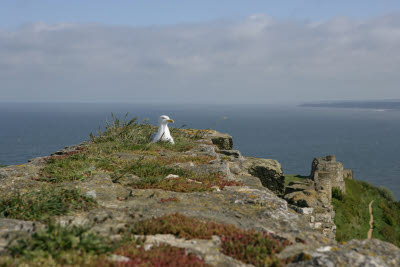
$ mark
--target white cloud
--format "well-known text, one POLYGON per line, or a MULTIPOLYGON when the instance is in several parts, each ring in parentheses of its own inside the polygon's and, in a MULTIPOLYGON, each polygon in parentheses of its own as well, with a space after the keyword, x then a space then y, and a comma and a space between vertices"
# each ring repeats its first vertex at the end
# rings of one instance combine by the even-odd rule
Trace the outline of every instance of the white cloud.
POLYGON ((268 102, 275 99, 284 100, 381 98, 400 98, 398 71, 400 67, 400 20, 395 16, 356 20, 341 18, 317 22, 276 20, 260 13, 239 21, 217 21, 204 24, 144 27, 112 26, 97 24, 54 24, 37 23, 12 30, 0 30, 0 100, 53 100, 128 101, 153 100, 179 101, 194 98, 202 102, 268 102))

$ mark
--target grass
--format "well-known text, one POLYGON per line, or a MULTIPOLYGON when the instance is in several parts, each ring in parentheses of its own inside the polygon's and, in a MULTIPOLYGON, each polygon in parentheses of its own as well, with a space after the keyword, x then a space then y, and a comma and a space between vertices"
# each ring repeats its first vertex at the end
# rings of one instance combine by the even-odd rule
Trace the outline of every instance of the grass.
POLYGON ((8 255, 0 256, 0 266, 17 266, 21 265, 32 266, 144 266, 207 266, 202 260, 182 249, 163 245, 147 250, 143 248, 143 239, 134 237, 134 235, 170 234, 187 239, 197 238, 202 239, 209 239, 214 235, 218 235, 222 242, 221 252, 240 261, 258 266, 279 266, 284 265, 286 261, 278 259, 276 255, 290 242, 266 232, 258 232, 254 230, 242 230, 232 225, 228 225, 202 221, 179 214, 171 214, 160 217, 135 223, 125 234, 123 239, 117 242, 110 239, 91 232, 88 228, 75 226, 69 227, 62 227, 58 225, 50 224, 47 229, 33 234, 30 238, 22 237, 11 244, 7 249, 8 255), (128 262, 118 263, 109 259, 110 254, 128 257, 128 262))
POLYGON ((113 121, 107 123, 105 132, 98 132, 98 136, 91 135, 91 143, 80 150, 61 156, 55 156, 47 158, 47 165, 42 171, 40 180, 55 183, 70 181, 81 181, 97 173, 109 173, 115 183, 126 174, 132 174, 142 178, 141 182, 132 186, 136 188, 155 188, 180 192, 211 191, 213 186, 223 187, 229 185, 242 185, 237 182, 226 181, 218 174, 197 175, 193 172, 175 167, 168 166, 174 163, 192 162, 196 164, 205 164, 216 158, 205 155, 193 156, 176 153, 188 150, 198 145, 194 142, 202 137, 206 131, 170 128, 175 140, 175 145, 163 142, 152 143, 148 142, 150 135, 156 131, 156 127, 146 124, 137 123, 135 118, 129 121, 125 119, 121 121, 113 116, 113 121), (170 174, 179 175, 180 179, 172 180, 163 179, 170 174), (128 157, 117 157, 122 153, 128 157), (168 154, 168 156, 161 156, 161 154, 168 154))
MULTIPOLYGON (((218 174, 209 174, 200 176, 188 171, 184 175, 177 178, 170 179, 166 179, 163 177, 147 177, 143 179, 138 183, 132 186, 133 188, 142 189, 160 189, 168 191, 183 192, 195 192, 214 191, 213 187, 216 186, 220 189, 222 189, 226 186, 239 186, 243 185, 241 182, 225 180, 223 177, 218 174)), ((169 172, 175 174, 175 172, 169 172)))
POLYGON ((346 241, 354 238, 361 239, 367 238, 367 233, 369 229, 369 225, 370 215, 368 209, 369 203, 374 200, 373 206, 374 224, 372 237, 386 241, 394 244, 400 247, 400 201, 394 201, 393 195, 388 193, 388 189, 384 189, 373 186, 366 182, 349 179, 345 179, 346 187, 346 193, 344 194, 337 189, 334 189, 332 203, 335 210, 335 223, 337 227, 336 238, 339 241, 346 241))
POLYGON ((7 248, 8 256, 0 257, 0 266, 102 266, 106 267, 119 266, 207 266, 204 261, 189 253, 182 249, 164 245, 147 250, 143 248, 141 239, 128 239, 118 242, 113 242, 107 238, 90 232, 89 228, 76 226, 68 227, 62 227, 59 225, 50 224, 47 229, 33 234, 30 238, 20 238, 7 248), (108 259, 109 254, 116 254, 122 256, 129 257, 129 261, 124 263, 118 263, 108 259))
POLYGON ((0 163, 0 168, 8 167, 6 166, 8 165, 1 164, 0 163))
MULTIPOLYGON (((119 152, 126 152, 143 156, 151 155, 156 157, 153 161, 161 166, 176 162, 194 161, 197 163, 206 163, 212 159, 209 157, 188 157, 162 158, 158 152, 163 150, 177 152, 187 151, 197 145, 195 141, 200 138, 200 134, 190 134, 182 129, 170 129, 175 138, 175 145, 163 142, 153 143, 148 142, 150 135, 156 131, 156 127, 146 124, 140 124, 136 122, 136 118, 129 121, 125 119, 122 121, 113 116, 113 121, 106 124, 106 130, 103 132, 99 131, 97 136, 91 135, 91 143, 78 153, 69 154, 61 156, 54 156, 47 159, 47 165, 43 170, 41 174, 41 180, 58 183, 56 182, 83 180, 90 176, 95 172, 108 172, 115 176, 121 173, 127 172, 133 169, 132 160, 125 160, 119 159, 114 155, 119 152)), ((164 167, 160 172, 166 171, 164 167)), ((152 167, 158 167, 154 163, 152 167)))
POLYGON ((72 251, 86 253, 102 254, 111 250, 111 246, 109 246, 103 237, 89 232, 89 228, 75 226, 71 227, 62 227, 58 225, 50 224, 46 230, 35 233, 29 239, 20 239, 16 242, 17 243, 7 248, 12 257, 23 257, 27 259, 32 259, 36 257, 51 257, 54 259, 62 259, 62 253, 72 251))
POLYGON ((27 220, 42 221, 46 220, 52 216, 64 215, 75 211, 85 211, 97 205, 96 204, 95 200, 89 197, 82 195, 78 189, 67 189, 58 187, 44 186, 37 191, 31 191, 27 193, 23 194, 16 192, 7 193, 0 196, 0 218, 9 218, 27 220))
POLYGON ((172 234, 178 237, 189 239, 197 238, 200 239, 209 239, 214 235, 220 236, 222 243, 222 250, 221 252, 238 260, 258 266, 278 266, 282 263, 275 255, 290 243, 266 232, 259 232, 252 230, 243 230, 231 225, 219 224, 212 222, 205 222, 195 218, 191 218, 180 214, 169 214, 161 217, 136 223, 131 230, 132 234, 144 235, 163 234, 172 234))
POLYGON ((305 176, 290 174, 286 174, 285 177, 285 187, 290 186, 288 185, 292 182, 303 182, 309 177, 305 176))

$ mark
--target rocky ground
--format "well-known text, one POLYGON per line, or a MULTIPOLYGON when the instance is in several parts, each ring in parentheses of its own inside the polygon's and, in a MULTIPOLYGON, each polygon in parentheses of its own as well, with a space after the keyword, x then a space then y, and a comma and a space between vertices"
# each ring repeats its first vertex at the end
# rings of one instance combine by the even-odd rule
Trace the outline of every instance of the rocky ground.
MULTIPOLYGON (((134 248, 147 250, 164 245, 184 249, 186 257, 193 255, 203 264, 214 266, 288 265, 293 266, 400 266, 400 250, 395 246, 379 240, 355 240, 339 244, 334 239, 334 229, 328 234, 323 228, 315 226, 309 206, 285 196, 285 179, 280 165, 276 160, 243 157, 239 151, 233 150, 232 137, 213 131, 182 130, 171 133, 182 136, 182 143, 177 139, 177 148, 162 144, 149 147, 143 140, 122 148, 115 144, 120 141, 127 144, 130 136, 123 136, 122 141, 111 134, 121 135, 131 131, 135 125, 116 125, 100 137, 93 137, 91 142, 67 148, 48 157, 34 159, 25 165, 0 167, 0 192, 2 196, 0 206, 0 264, 24 265, 31 263, 54 265, 98 265, 97 257, 105 255, 100 266, 131 266, 136 258, 117 249, 78 255, 91 259, 75 262, 45 254, 30 256, 20 250, 37 249, 20 241, 48 228, 49 223, 66 227, 80 226, 88 228, 90 233, 112 240, 123 240, 127 233, 135 234, 130 240, 145 240, 134 248), (52 216, 42 215, 33 203, 50 187, 70 195, 59 203, 78 203, 67 205, 67 210, 60 212, 57 208, 52 216), (234 250, 236 242, 246 246, 258 246, 244 243, 242 236, 247 236, 274 240, 280 245, 269 252, 260 251, 246 256, 247 251, 234 250), (169 228, 165 226, 172 217, 181 215, 194 220, 192 224, 210 229, 225 229, 223 225, 233 225, 231 232, 238 231, 237 237, 223 230, 215 230, 205 238, 194 230, 179 228, 179 222, 169 228), (157 218, 163 218, 163 226, 157 230, 137 230, 141 221, 151 226, 157 218), (158 173, 152 175, 151 163, 163 169, 158 173), (25 205, 32 205, 28 212, 23 209, 25 205), (24 202, 33 191, 35 195, 24 202), (76 198, 74 189, 80 194, 76 198), (257 261, 252 259, 265 257, 257 261)), ((143 265, 150 264, 141 259, 136 264, 143 265)), ((299 192, 292 183, 292 190, 286 193, 299 192)), ((299 191, 309 190, 310 183, 299 191)), ((54 210, 52 205, 43 211, 54 210)), ((43 203, 52 203, 52 199, 43 203)))

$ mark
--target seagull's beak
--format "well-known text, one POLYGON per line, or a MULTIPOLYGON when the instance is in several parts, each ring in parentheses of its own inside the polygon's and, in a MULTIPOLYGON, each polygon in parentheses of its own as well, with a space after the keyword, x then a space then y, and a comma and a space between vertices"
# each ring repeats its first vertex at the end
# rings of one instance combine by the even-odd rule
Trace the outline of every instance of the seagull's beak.
POLYGON ((172 119, 170 119, 166 121, 169 121, 167 122, 174 123, 174 120, 172 119))

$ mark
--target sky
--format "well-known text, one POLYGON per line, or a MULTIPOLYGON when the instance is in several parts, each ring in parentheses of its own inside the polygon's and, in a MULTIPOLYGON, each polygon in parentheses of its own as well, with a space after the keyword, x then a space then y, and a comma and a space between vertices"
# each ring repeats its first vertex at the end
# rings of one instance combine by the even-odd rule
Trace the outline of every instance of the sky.
POLYGON ((400 99, 400 0, 355 0, 351 1, 305 0, 278 1, 238 0, 201 1, 181 0, 146 1, 22 0, 2 0, 0 4, 0 102, 145 102, 226 103, 264 103, 294 101, 303 102, 327 100, 359 100, 400 99))

